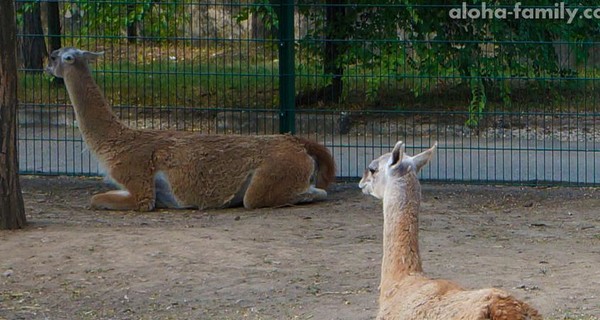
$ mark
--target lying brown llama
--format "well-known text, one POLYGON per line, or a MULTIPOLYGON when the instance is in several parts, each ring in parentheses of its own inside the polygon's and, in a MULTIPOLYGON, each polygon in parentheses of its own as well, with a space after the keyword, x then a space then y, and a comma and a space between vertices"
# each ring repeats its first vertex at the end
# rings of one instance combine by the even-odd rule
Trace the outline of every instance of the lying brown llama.
POLYGON ((423 273, 418 243, 418 215, 421 199, 421 188, 417 175, 420 169, 430 161, 437 145, 413 157, 404 154, 405 147, 402 142, 398 142, 391 153, 384 154, 370 163, 359 184, 364 194, 370 195, 383 200, 384 223, 383 240, 383 256, 382 260, 378 319, 417 320, 513 320, 542 319, 538 312, 527 304, 512 297, 509 293, 493 288, 477 290, 466 290, 451 281, 429 279, 423 273))
POLYGON ((306 139, 289 135, 250 136, 234 135, 207 135, 191 132, 151 130, 139 130, 128 127, 119 121, 92 76, 88 63, 102 54, 69 47, 53 51, 47 70, 50 74, 63 79, 73 106, 80 130, 86 143, 105 169, 109 177, 123 189, 95 195, 91 200, 91 207, 96 209, 149 211, 156 207, 181 208, 221 208, 242 205, 247 208, 275 207, 324 199, 328 195, 324 189, 335 179, 335 164, 329 151, 324 146, 306 139), (310 185, 311 177, 316 177, 315 187, 310 185))

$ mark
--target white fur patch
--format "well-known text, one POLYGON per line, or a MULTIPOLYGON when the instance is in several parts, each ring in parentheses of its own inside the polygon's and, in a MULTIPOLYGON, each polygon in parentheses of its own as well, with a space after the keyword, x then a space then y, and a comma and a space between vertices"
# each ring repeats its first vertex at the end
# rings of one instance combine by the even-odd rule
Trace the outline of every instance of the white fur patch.
POLYGON ((121 196, 126 197, 130 196, 130 192, 126 190, 115 190, 110 192, 113 194, 115 194, 121 196))

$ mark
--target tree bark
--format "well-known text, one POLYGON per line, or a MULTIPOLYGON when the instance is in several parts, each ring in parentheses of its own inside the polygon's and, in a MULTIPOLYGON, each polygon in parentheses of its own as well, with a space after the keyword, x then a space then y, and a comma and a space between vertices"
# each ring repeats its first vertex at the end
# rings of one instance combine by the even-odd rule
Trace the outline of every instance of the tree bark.
POLYGON ((0 0, 0 48, 0 94, 0 229, 15 229, 25 227, 26 221, 24 207, 18 173, 17 136, 16 123, 17 99, 16 37, 16 28, 14 0, 0 0))
POLYGON ((346 3, 345 0, 327 0, 326 15, 326 37, 325 48, 324 71, 325 74, 331 75, 332 81, 330 91, 326 93, 330 97, 325 97, 325 101, 339 102, 342 95, 343 87, 343 83, 342 78, 344 70, 337 58, 342 54, 343 41, 346 37, 343 30, 347 30, 344 25, 345 7, 339 5, 346 3))
POLYGON ((47 55, 46 47, 41 19, 41 12, 39 2, 33 2, 31 10, 26 10, 23 14, 23 18, 21 48, 22 67, 31 72, 42 72, 44 65, 44 59, 47 55))
POLYGON ((334 103, 339 103, 343 92, 343 78, 344 68, 339 58, 348 47, 344 40, 349 38, 349 27, 345 25, 346 15, 346 8, 343 6, 348 0, 326 0, 325 13, 325 21, 324 36, 325 40, 323 56, 323 71, 325 75, 331 78, 331 83, 326 86, 300 92, 296 97, 296 106, 308 106, 320 102, 327 104, 334 103))
MULTIPOLYGON (((137 41, 138 35, 138 22, 134 19, 128 23, 127 28, 127 39, 129 43, 134 43, 137 41)), ((127 6, 127 17, 131 17, 135 11, 135 6, 136 5, 130 4, 128 5, 127 6)))
MULTIPOLYGON (((60 17, 59 4, 57 0, 48 0, 47 5, 47 22, 48 30, 47 34, 48 38, 48 54, 50 54, 55 50, 62 48, 61 33, 61 21, 60 17)), ((54 77, 52 83, 55 85, 63 85, 64 83, 63 79, 54 77)))
POLYGON ((48 35, 48 52, 50 53, 56 50, 61 48, 61 25, 59 8, 59 4, 57 0, 49 0, 47 3, 47 13, 48 35))

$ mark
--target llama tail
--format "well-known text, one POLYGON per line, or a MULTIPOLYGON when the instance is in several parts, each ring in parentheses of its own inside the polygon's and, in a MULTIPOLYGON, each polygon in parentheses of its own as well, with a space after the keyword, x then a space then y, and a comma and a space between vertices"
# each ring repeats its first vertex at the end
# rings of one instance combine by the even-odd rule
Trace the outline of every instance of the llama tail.
POLYGON ((494 296, 490 305, 490 320, 542 320, 543 318, 538 312, 538 311, 524 302, 518 300, 511 296, 494 296))
POLYGON ((300 137, 296 137, 298 140, 304 147, 309 155, 313 157, 316 161, 317 165, 317 172, 318 172, 315 185, 318 188, 324 189, 328 186, 335 181, 335 176, 336 168, 334 160, 329 150, 324 146, 316 142, 300 137))

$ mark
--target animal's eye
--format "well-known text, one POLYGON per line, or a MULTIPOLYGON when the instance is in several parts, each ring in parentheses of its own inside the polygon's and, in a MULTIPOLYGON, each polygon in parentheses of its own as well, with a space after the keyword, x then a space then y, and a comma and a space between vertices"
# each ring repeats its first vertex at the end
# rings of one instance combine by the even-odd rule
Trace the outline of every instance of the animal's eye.
POLYGON ((65 62, 72 62, 74 58, 72 57, 74 56, 69 55, 65 55, 63 59, 64 59, 65 62))
POLYGON ((378 170, 371 168, 368 169, 371 174, 373 174, 378 170))

